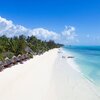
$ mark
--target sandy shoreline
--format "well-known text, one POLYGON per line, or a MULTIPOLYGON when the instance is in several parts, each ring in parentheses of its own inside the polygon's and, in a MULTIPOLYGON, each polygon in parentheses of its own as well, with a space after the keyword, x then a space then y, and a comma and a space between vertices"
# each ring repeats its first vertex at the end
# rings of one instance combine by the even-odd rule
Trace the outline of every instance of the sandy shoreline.
POLYGON ((32 59, 26 62, 23 63, 25 64, 20 64, 8 69, 7 69, 0 73, 0 100, 100 100, 100 96, 98 92, 93 85, 80 74, 81 73, 77 71, 74 66, 75 66, 74 62, 66 57, 64 58, 62 58, 63 54, 65 56, 70 55, 68 54, 63 53, 62 48, 58 54, 59 50, 60 49, 54 49, 47 52, 42 55, 38 56, 36 56, 32 59))

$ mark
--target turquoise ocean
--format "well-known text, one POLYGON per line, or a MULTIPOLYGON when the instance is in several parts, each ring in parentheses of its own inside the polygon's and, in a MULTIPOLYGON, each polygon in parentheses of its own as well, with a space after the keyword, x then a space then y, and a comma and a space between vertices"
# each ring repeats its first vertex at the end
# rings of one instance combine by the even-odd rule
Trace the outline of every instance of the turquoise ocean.
POLYGON ((84 76, 85 76, 95 84, 95 85, 100 87, 100 46, 64 46, 64 50, 67 51, 68 51, 75 57, 74 59, 79 68, 79 69, 84 76))

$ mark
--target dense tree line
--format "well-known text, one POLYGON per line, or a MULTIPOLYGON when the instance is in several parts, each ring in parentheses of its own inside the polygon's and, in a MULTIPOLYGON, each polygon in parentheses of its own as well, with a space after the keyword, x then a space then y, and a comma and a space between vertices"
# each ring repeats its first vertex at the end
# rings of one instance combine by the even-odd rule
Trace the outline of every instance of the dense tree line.
POLYGON ((48 50, 53 48, 57 48, 63 45, 59 44, 57 44, 53 41, 51 40, 47 42, 48 41, 43 41, 36 38, 37 37, 32 36, 24 37, 26 36, 22 35, 18 37, 16 36, 12 38, 9 38, 4 35, 5 36, 1 36, 0 39, 0 60, 4 60, 6 57, 11 58, 15 55, 16 56, 18 56, 20 53, 21 55, 26 53, 35 54, 39 54, 43 53, 48 50))

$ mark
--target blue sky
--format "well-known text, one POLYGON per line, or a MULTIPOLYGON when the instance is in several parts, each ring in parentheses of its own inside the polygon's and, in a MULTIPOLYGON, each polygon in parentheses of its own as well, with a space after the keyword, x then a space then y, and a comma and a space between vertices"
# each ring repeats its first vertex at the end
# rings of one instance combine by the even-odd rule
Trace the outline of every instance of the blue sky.
MULTIPOLYGON (((75 44, 82 45, 100 45, 100 28, 99 30, 100 24, 100 0, 0 0, 0 16, 7 19, 8 20, 12 20, 14 24, 21 25, 25 27, 33 29, 36 28, 42 28, 55 32, 59 34, 64 31, 65 26, 71 26, 75 27, 75 31, 74 33, 78 36, 74 37, 77 38, 77 44, 75 40, 75 44)), ((62 40, 60 38, 59 42, 61 42, 63 41, 63 37, 62 40)), ((69 39, 65 40, 68 41, 68 40, 69 39)), ((74 40, 73 43, 74 45, 74 40)), ((65 44, 65 41, 64 42, 65 44)))

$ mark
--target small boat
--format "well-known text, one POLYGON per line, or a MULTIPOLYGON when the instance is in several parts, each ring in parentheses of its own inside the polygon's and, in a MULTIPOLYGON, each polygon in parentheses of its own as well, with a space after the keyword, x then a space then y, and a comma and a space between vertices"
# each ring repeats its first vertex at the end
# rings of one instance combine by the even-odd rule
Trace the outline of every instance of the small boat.
POLYGON ((61 53, 59 50, 58 53, 61 53))
POLYGON ((64 56, 62 56, 62 58, 67 58, 64 56))
POLYGON ((74 56, 69 56, 66 58, 74 58, 74 56))

